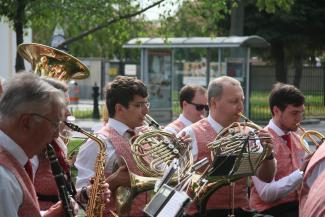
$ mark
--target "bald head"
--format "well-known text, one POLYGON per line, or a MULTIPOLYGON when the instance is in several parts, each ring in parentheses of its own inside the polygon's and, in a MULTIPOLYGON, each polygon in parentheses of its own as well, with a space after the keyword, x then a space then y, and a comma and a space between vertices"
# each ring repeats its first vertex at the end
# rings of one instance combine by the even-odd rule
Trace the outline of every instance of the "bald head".
POLYGON ((224 86, 227 85, 236 86, 241 88, 241 85, 239 81, 231 77, 227 76, 221 76, 211 81, 208 87, 208 100, 209 106, 212 97, 216 98, 218 100, 220 99, 222 95, 224 90, 224 86))

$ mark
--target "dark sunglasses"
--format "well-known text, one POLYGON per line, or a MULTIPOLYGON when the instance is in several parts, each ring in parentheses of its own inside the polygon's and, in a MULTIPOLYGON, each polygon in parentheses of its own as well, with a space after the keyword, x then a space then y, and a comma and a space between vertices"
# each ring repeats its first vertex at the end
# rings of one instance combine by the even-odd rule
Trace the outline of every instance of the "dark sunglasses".
POLYGON ((194 105, 197 111, 202 111, 204 108, 206 112, 207 110, 208 112, 209 108, 208 105, 202 104, 198 104, 190 102, 188 102, 189 104, 194 105))

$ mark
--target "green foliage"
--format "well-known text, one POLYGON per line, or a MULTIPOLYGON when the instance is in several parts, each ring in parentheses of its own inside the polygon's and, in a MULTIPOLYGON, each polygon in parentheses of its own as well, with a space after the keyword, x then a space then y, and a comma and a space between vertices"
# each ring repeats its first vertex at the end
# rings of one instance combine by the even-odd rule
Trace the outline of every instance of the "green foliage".
POLYGON ((276 1, 272 0, 256 0, 256 5, 259 9, 260 10, 264 10, 269 13, 273 13, 280 9, 285 11, 288 12, 289 12, 291 8, 295 1, 296 0, 280 0, 276 1))
MULTIPOLYGON (((66 39, 77 35, 90 29, 103 24, 111 20, 116 19, 120 16, 133 12, 139 9, 139 5, 135 4, 131 1, 123 1, 117 0, 108 2, 100 0, 92 1, 75 1, 67 0, 63 1, 57 0, 52 2, 45 1, 41 4, 39 4, 36 10, 41 11, 47 11, 46 15, 44 14, 31 20, 31 25, 34 31, 33 37, 35 42, 49 44, 53 32, 56 25, 60 24, 64 30, 66 39)), ((126 19, 112 24, 107 27, 94 32, 86 37, 80 39, 75 43, 69 44, 69 53, 79 57, 91 57, 116 58, 120 59, 125 57, 125 52, 122 47, 129 39, 137 36, 137 31, 138 31, 144 28, 144 22, 142 17, 138 17, 136 18, 126 19)))

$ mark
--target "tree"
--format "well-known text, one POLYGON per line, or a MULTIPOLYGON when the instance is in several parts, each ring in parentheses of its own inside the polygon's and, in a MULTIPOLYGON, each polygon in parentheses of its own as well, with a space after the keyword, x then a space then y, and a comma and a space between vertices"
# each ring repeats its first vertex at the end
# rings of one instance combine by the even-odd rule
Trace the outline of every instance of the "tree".
MULTIPOLYGON (((82 0, 77 1, 71 0, 67 0, 63 1, 59 0, 48 1, 36 0, 2 0, 0 3, 0 17, 5 17, 11 24, 17 36, 16 42, 17 46, 23 42, 23 29, 29 26, 47 24, 54 20, 57 22, 83 27, 78 31, 82 30, 81 32, 77 32, 75 36, 69 38, 59 46, 63 46, 81 39, 100 30, 124 20, 126 20, 136 16, 151 8, 164 2, 166 0, 159 0, 155 1, 144 8, 140 8, 140 5, 131 0, 112 0, 108 2, 105 0, 92 0, 94 1, 82 0)), ((23 70, 24 66, 23 59, 17 54, 15 67, 16 71, 23 70)), ((126 28, 120 31, 122 34, 128 31, 126 28)), ((42 28, 46 28, 50 32, 46 25, 42 28)))
POLYGON ((296 0, 290 11, 278 10, 272 14, 263 11, 259 12, 255 5, 251 4, 246 7, 245 28, 245 34, 257 34, 263 37, 271 43, 271 57, 275 63, 276 77, 277 81, 287 83, 287 67, 292 63, 295 68, 295 72, 294 85, 299 87, 303 64, 307 57, 314 56, 316 52, 324 49, 324 45, 323 40, 325 36, 325 2, 321 0, 310 1, 306 0, 296 0))

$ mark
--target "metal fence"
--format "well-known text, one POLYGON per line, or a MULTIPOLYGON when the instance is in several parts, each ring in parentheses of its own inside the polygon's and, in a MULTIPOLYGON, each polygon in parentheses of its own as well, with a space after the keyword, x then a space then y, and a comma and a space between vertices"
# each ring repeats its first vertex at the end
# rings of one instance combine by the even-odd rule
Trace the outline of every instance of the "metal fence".
MULTIPOLYGON (((268 95, 274 83, 276 83, 275 74, 275 70, 273 66, 251 66, 250 83, 250 109, 249 113, 252 120, 257 121, 265 121, 271 118, 271 114, 268 105, 268 95)), ((305 104, 305 118, 320 118, 325 117, 325 111, 324 107, 325 103, 325 96, 324 92, 325 82, 325 67, 315 67, 307 66, 303 68, 301 80, 299 88, 304 94, 306 99, 305 104)), ((290 69, 288 72, 288 83, 293 85, 294 75, 294 69, 290 69)))

